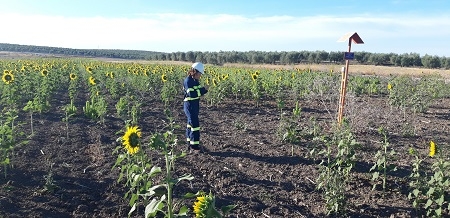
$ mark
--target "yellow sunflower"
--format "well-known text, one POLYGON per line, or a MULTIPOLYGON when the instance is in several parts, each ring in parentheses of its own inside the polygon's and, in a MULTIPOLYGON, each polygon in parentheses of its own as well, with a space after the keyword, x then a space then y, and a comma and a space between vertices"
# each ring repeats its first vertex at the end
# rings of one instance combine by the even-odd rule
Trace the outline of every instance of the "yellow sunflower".
POLYGON ((389 82, 387 88, 389 90, 393 89, 392 88, 392 86, 389 82))
POLYGON ((228 79, 229 75, 228 74, 224 74, 223 76, 222 74, 222 81, 223 81, 227 79, 228 79))
POLYGON ((13 74, 6 70, 5 70, 2 77, 2 80, 5 84, 9 84, 13 82, 14 81, 14 77, 13 74))
POLYGON ((44 69, 42 70, 41 71, 41 75, 45 77, 48 76, 48 70, 44 69))
POLYGON ((429 150, 429 156, 432 157, 435 155, 436 151, 436 146, 434 142, 432 141, 430 141, 430 150, 429 148, 430 152, 429 150))
POLYGON ((218 217, 222 217, 222 215, 216 210, 215 205, 215 198, 213 194, 211 193, 207 195, 203 193, 201 193, 198 197, 197 195, 197 200, 198 201, 194 202, 193 209, 196 218, 218 217))
POLYGON ((92 68, 88 66, 88 67, 85 68, 88 73, 92 73, 92 68))
POLYGON ((201 195, 197 197, 197 201, 195 202, 193 206, 193 210, 195 214, 195 217, 198 218, 206 217, 207 210, 208 208, 207 199, 205 195, 201 195))
POLYGON ((252 80, 255 81, 257 80, 258 76, 259 75, 255 73, 253 74, 252 75, 252 80))
POLYGON ((76 81, 77 75, 74 73, 70 73, 69 78, 70 76, 70 80, 74 81, 75 79, 76 81))
POLYGON ((166 74, 162 74, 161 78, 162 82, 167 82, 167 78, 166 74))
POLYGON ((94 77, 92 76, 90 76, 89 79, 89 83, 92 85, 96 85, 96 81, 94 77))
POLYGON ((128 152, 128 153, 132 155, 138 152, 140 147, 140 143, 141 133, 140 129, 136 126, 131 126, 133 127, 127 127, 127 130, 122 138, 124 147, 128 152))

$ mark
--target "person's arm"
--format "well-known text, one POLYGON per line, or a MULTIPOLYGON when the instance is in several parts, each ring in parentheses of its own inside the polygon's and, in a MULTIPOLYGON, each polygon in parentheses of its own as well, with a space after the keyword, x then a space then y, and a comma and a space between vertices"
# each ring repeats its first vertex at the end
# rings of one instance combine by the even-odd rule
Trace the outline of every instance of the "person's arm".
POLYGON ((206 88, 201 85, 200 84, 199 82, 195 80, 190 80, 188 79, 184 81, 184 86, 186 90, 186 97, 187 97, 191 98, 188 100, 192 100, 200 98, 200 96, 201 96, 207 93, 208 91, 206 88))
POLYGON ((200 84, 198 85, 200 92, 200 94, 203 95, 207 93, 209 91, 207 89, 200 84))
POLYGON ((207 89, 201 85, 200 85, 198 81, 192 80, 185 80, 184 85, 186 92, 186 96, 188 99, 186 100, 193 100, 197 99, 203 95, 207 93, 207 89))

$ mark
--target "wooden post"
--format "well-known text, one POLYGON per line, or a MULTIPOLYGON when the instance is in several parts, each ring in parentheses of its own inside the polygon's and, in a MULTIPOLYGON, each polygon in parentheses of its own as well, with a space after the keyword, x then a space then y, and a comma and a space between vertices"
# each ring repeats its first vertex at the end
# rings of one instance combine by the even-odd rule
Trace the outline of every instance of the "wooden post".
POLYGON ((348 40, 348 50, 347 54, 344 55, 345 57, 346 62, 344 71, 342 72, 341 83, 340 96, 339 105, 338 116, 337 120, 339 125, 342 123, 344 112, 345 101, 347 82, 348 78, 349 62, 354 58, 354 54, 352 53, 351 52, 351 46, 352 42, 356 43, 357 44, 362 44, 364 43, 357 33, 355 32, 353 33, 349 33, 345 35, 338 40, 338 42, 343 42, 348 40))
MULTIPOLYGON (((338 119, 338 123, 341 124, 343 117, 345 102, 346 91, 348 76, 349 61, 347 58, 346 62, 344 72, 342 72, 341 83, 340 98, 339 102, 338 119)), ((351 43, 352 39, 350 37, 348 40, 348 52, 351 52, 351 43)))

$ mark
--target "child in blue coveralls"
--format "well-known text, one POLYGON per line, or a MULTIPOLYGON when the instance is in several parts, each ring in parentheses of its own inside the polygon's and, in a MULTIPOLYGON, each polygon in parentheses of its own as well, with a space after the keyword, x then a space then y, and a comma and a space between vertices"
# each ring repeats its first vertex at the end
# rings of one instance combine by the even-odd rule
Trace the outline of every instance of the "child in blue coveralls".
POLYGON ((200 128, 198 114, 199 116, 199 101, 201 96, 207 93, 207 89, 201 85, 200 85, 199 81, 200 77, 204 74, 204 66, 201 62, 197 62, 192 65, 190 71, 189 69, 188 75, 185 79, 183 84, 184 88, 184 111, 187 117, 187 121, 186 136, 188 144, 189 151, 193 150, 197 152, 202 152, 200 145, 200 128))

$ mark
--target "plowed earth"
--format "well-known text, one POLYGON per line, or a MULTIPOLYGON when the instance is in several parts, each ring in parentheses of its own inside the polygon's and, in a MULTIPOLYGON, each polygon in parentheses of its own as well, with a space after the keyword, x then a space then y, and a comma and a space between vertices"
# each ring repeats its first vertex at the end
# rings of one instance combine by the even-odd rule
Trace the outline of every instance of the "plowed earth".
MULTIPOLYGON (((211 107, 203 100, 200 113, 201 129, 201 141, 207 153, 189 154, 176 162, 175 176, 191 173, 195 178, 190 182, 184 181, 175 186, 175 203, 189 206, 192 210, 193 199, 181 199, 185 192, 212 191, 217 198, 216 207, 232 204, 237 205, 228 217, 326 217, 322 190, 316 190, 319 161, 308 156, 310 149, 310 139, 303 138, 295 145, 283 142, 277 132, 280 122, 280 112, 274 100, 263 100, 257 107, 253 102, 237 100, 227 100, 211 107)), ((34 135, 31 136, 30 116, 24 112, 19 113, 19 131, 25 133, 21 140, 29 140, 28 144, 16 147, 11 157, 12 166, 7 168, 6 176, 0 177, 0 216, 8 217, 126 217, 130 208, 124 196, 126 189, 123 183, 117 182, 119 169, 113 167, 117 157, 112 151, 119 145, 116 141, 125 122, 115 117, 114 102, 110 102, 110 111, 103 124, 83 117, 81 109, 87 99, 80 99, 76 104, 79 113, 72 118, 67 128, 61 107, 67 104, 67 93, 60 92, 51 102, 52 111, 33 115, 34 135), (50 177, 54 186, 49 190, 45 185, 50 177)), ((450 99, 436 100, 426 113, 410 114, 389 106, 387 96, 355 97, 350 95, 347 99, 346 114, 360 147, 357 152, 357 160, 347 187, 347 217, 412 217, 419 216, 406 196, 409 192, 408 181, 413 157, 407 152, 412 147, 427 156, 429 140, 449 143, 450 111, 450 99), (387 191, 384 196, 381 188, 372 189, 370 169, 374 163, 374 155, 381 147, 383 138, 376 130, 383 125, 389 132, 389 142, 397 153, 395 163, 399 170, 388 174, 387 191)), ((303 113, 297 123, 299 131, 311 125, 310 117, 314 117, 318 125, 322 127, 324 134, 329 133, 336 116, 337 101, 328 102, 316 99, 298 101, 303 113)), ((162 131, 168 122, 163 112, 161 101, 144 98, 140 123, 144 140, 153 133, 162 131)), ((185 118, 181 102, 172 108, 176 124, 185 127, 185 118)), ((163 156, 154 151, 148 151, 155 165, 163 166, 163 156)), ((184 129, 177 129, 176 133, 180 141, 178 151, 186 150, 184 143, 184 129)), ((285 115, 291 114, 295 102, 286 102, 285 115)), ((144 217, 142 205, 131 217, 144 217)))

